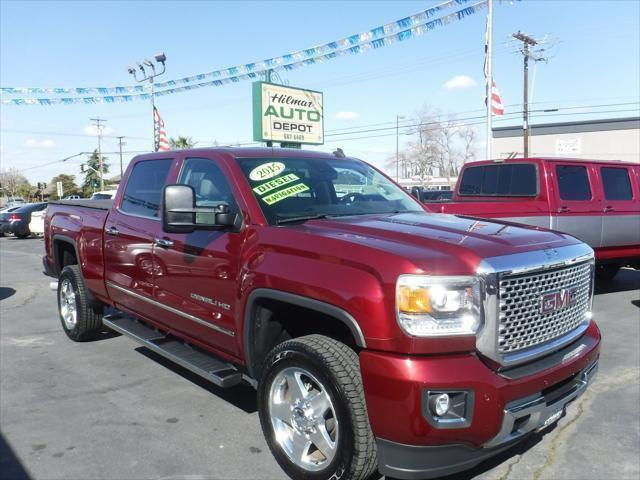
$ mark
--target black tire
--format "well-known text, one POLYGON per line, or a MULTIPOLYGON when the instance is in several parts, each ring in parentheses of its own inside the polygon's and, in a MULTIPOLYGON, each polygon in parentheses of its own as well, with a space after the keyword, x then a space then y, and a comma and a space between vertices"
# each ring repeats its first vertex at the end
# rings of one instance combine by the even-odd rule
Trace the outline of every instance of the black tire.
POLYGON ((16 237, 20 239, 25 239, 29 237, 31 235, 28 233, 23 233, 19 234, 16 234, 16 237))
POLYGON ((369 424, 357 354, 343 343, 321 335, 310 335, 286 341, 276 346, 267 356, 258 388, 258 404, 261 426, 270 450, 283 470, 294 480, 346 479, 351 480, 360 480, 368 478, 377 469, 377 455, 375 441, 369 424), (293 462, 276 440, 274 429, 269 411, 271 387, 278 373, 289 367, 302 368, 310 373, 323 384, 331 399, 339 425, 338 433, 336 437, 336 453, 331 462, 324 468, 314 471, 302 468, 293 462))
POLYGON ((96 337, 102 330, 102 315, 103 307, 90 300, 88 291, 86 290, 79 266, 77 265, 67 265, 62 271, 58 280, 58 310, 62 326, 67 336, 72 340, 78 342, 90 341, 96 337), (64 300, 61 292, 67 281, 69 283, 75 295, 75 306, 76 320, 74 326, 68 326, 63 317, 62 304, 64 300))
POLYGON ((601 265, 597 265, 595 272, 597 281, 608 281, 612 280, 617 274, 622 266, 615 264, 603 264, 601 265))

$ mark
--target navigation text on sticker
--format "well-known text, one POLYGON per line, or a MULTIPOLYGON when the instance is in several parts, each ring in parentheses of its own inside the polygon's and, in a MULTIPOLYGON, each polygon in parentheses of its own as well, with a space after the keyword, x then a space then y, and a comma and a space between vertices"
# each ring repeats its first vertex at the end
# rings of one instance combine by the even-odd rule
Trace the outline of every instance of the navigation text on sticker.
POLYGON ((308 186, 302 183, 300 183, 268 195, 262 198, 269 206, 284 199, 302 192, 309 190, 308 186))
POLYGON ((292 173, 268 181, 252 189, 259 195, 263 195, 279 187, 293 182, 300 179, 299 177, 292 173))

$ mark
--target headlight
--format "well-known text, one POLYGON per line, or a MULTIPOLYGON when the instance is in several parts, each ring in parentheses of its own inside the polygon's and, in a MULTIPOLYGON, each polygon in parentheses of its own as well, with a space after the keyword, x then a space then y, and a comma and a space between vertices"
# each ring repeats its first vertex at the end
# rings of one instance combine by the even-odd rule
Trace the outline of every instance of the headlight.
POLYGON ((424 336, 471 335, 476 333, 481 323, 480 283, 477 277, 467 276, 447 276, 401 275, 398 279, 396 287, 396 304, 397 318, 400 326, 405 333, 412 336, 424 336))

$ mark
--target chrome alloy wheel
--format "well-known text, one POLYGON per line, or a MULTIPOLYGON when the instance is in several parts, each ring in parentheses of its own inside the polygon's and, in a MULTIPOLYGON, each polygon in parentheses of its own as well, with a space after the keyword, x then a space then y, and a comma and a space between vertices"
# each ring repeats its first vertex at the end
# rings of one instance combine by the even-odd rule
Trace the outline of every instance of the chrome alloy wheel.
POLYGON ((59 296, 60 314, 67 329, 69 330, 73 330, 77 324, 77 312, 76 295, 72 284, 70 280, 65 278, 62 282, 59 292, 59 296))
POLYGON ((319 471, 326 467, 333 459, 336 453, 339 428, 338 420, 328 390, 309 372, 299 367, 287 367, 276 375, 270 388, 269 397, 269 412, 276 441, 291 461, 297 466, 308 471, 319 471))

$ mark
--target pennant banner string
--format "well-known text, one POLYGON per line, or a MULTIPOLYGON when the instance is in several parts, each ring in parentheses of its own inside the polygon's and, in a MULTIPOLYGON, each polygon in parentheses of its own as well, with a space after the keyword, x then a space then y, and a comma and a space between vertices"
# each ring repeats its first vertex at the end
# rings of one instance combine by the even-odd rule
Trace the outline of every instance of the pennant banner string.
MULTIPOLYGON (((278 58, 290 57, 287 63, 279 63, 274 59, 251 64, 253 71, 246 71, 246 66, 237 67, 155 84, 156 88, 173 87, 154 92, 154 96, 162 96, 209 86, 220 86, 245 80, 259 78, 260 74, 270 70, 282 70, 287 71, 327 61, 344 55, 359 54, 407 40, 424 34, 434 29, 465 18, 486 6, 488 0, 483 0, 439 18, 427 21, 438 11, 452 5, 465 3, 470 0, 451 0, 420 13, 377 28, 363 34, 355 35, 331 44, 343 42, 341 47, 326 53, 323 46, 302 51, 308 53, 306 58, 298 56, 297 60, 290 54, 278 58), (234 75, 194 84, 189 84, 195 80, 209 78, 221 72, 231 72, 236 71, 234 75), (397 31, 396 27, 392 28, 388 25, 399 25, 404 24, 407 28, 397 31), (421 17, 422 21, 417 23, 417 17, 421 17), (236 69, 245 68, 244 73, 236 69), (382 32, 374 35, 374 31, 382 32), (359 37, 357 43, 355 37, 359 37), (312 54, 313 49, 316 53, 312 54)), ((24 98, 2 99, 1 103, 7 105, 41 105, 117 103, 151 99, 151 95, 146 86, 135 86, 131 87, 122 87, 75 89, 42 89, 4 88, 0 89, 4 93, 63 93, 67 92, 80 93, 98 93, 115 92, 123 95, 105 95, 85 97, 24 98)))

